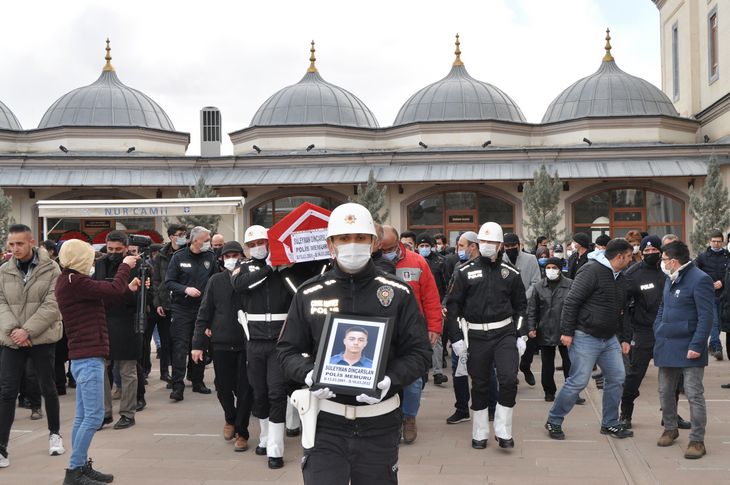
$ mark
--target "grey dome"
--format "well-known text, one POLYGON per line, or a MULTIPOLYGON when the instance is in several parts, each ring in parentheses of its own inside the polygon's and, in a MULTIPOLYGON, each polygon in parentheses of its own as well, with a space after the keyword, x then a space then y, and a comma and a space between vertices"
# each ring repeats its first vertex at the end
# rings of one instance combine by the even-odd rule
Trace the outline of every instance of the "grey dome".
POLYGON ((669 98, 658 88, 647 81, 622 71, 616 64, 610 52, 610 36, 607 35, 606 54, 600 67, 595 73, 579 80, 566 89, 551 103, 542 119, 542 123, 548 123, 587 117, 631 116, 644 115, 664 115, 676 117, 679 115, 669 98))
POLYGON ((306 125, 325 124, 369 128, 375 128, 379 126, 375 117, 368 107, 358 98, 347 90, 327 82, 321 77, 319 73, 310 69, 298 83, 284 88, 272 95, 256 112, 249 126, 306 125))
POLYGON ((401 125, 416 122, 429 122, 463 120, 497 120, 517 122, 526 122, 525 117, 516 103, 505 93, 494 85, 477 80, 470 76, 458 57, 456 62, 447 76, 440 80, 423 88, 410 97, 400 109, 394 121, 394 125, 401 125))
POLYGON ((10 109, 4 104, 0 101, 0 129, 20 131, 22 128, 18 120, 10 109))

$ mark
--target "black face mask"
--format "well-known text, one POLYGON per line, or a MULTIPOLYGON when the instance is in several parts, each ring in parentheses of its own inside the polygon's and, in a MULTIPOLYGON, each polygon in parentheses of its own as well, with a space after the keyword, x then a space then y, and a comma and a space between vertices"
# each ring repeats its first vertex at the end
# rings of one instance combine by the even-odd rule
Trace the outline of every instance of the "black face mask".
POLYGON ((650 253, 652 254, 647 254, 643 256, 643 260, 649 265, 653 267, 658 267, 660 263, 661 253, 650 253))
POLYGON ((107 256, 107 260, 112 264, 120 264, 123 258, 121 253, 109 253, 107 256))
POLYGON ((510 260, 512 264, 515 264, 518 256, 519 248, 513 248, 509 249, 506 249, 505 252, 510 260))
POLYGON ((222 247, 218 247, 220 248, 214 248, 213 250, 215 255, 217 259, 221 259, 222 253, 221 255, 222 247))

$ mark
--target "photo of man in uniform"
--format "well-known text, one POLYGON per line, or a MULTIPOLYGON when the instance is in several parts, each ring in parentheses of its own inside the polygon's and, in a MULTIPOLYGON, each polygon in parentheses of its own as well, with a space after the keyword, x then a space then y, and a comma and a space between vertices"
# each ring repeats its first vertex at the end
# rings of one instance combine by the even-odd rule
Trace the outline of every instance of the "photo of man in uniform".
POLYGON ((368 331, 362 327, 356 326, 352 326, 346 330, 343 340, 344 350, 339 353, 331 356, 329 364, 355 367, 372 368, 373 364, 372 360, 362 354, 363 350, 368 346, 368 331))

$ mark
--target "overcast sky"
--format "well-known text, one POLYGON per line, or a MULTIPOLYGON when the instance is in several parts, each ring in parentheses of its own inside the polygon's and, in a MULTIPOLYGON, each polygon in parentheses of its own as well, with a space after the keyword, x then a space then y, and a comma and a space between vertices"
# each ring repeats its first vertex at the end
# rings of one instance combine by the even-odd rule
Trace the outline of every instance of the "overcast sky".
MULTIPOLYGON (((610 26, 614 56, 621 69, 661 87, 658 10, 650 0, 488 0, 455 2, 424 0, 310 1, 178 1, 128 0, 118 2, 45 0, 32 2, 3 2, 0 50, 0 99, 14 112, 25 129, 36 128, 45 110, 62 94, 96 80, 104 64, 105 37, 112 39, 112 62, 122 82, 147 94, 163 107, 178 130, 192 134, 188 155, 199 154, 199 108, 210 105, 221 108, 225 134, 247 127, 258 107, 279 88, 298 82, 308 67, 310 40, 316 41, 318 69, 323 78, 354 93, 372 110, 381 126, 391 126, 400 106, 417 90, 447 75, 454 59, 454 34, 461 35, 462 60, 472 77, 498 86, 517 102, 529 122, 539 122, 549 103, 567 86, 598 69, 602 58, 606 26, 610 26)), ((224 137, 223 155, 233 152, 229 139, 224 137)))

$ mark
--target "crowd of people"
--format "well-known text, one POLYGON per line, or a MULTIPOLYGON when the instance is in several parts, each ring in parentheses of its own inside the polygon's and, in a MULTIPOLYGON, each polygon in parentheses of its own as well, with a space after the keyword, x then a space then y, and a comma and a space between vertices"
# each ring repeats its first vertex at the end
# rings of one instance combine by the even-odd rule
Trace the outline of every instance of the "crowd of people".
POLYGON ((515 448, 511 422, 521 376, 527 386, 538 385, 532 370, 534 356, 540 354, 543 397, 551 406, 544 425, 550 439, 565 439, 563 424, 572 407, 586 402, 581 393, 593 378, 603 393, 600 433, 617 438, 632 437, 633 408, 651 360, 659 369, 659 394, 663 431, 656 445, 672 446, 682 429, 690 429, 685 459, 701 458, 705 454, 704 435, 707 420, 702 375, 710 357, 724 359, 720 332, 730 330, 729 254, 721 231, 710 233, 708 249, 691 261, 688 246, 671 233, 661 237, 631 230, 621 239, 575 233, 568 247, 540 236, 533 248, 492 221, 460 234, 453 248, 444 234, 418 234, 375 223, 367 208, 350 202, 332 210, 326 232, 330 260, 278 265, 272 262, 267 227, 247 227, 243 241, 229 241, 205 228, 170 224, 165 245, 134 246, 125 232, 110 231, 100 252, 81 240, 36 243, 31 228, 18 223, 9 228, 6 263, 0 266, 0 468, 9 466, 9 436, 17 406, 31 409, 31 419, 43 419, 42 398, 49 431, 49 455, 65 454, 60 428, 59 397, 74 387, 76 404, 65 485, 111 483, 113 476, 94 469, 88 451, 95 432, 114 422, 113 401, 119 401, 114 431, 134 427, 136 414, 146 408, 145 392, 155 355, 172 404, 184 401, 187 380, 192 393, 212 394, 204 382, 206 366, 213 363, 214 385, 223 416, 222 436, 240 453, 254 440, 254 453, 266 457, 269 469, 283 468, 286 437, 302 436, 304 483, 397 483, 398 446, 418 440, 417 416, 424 386, 452 384, 455 403, 447 425, 472 421, 472 448, 487 448, 491 421, 496 444, 503 449, 515 448), (326 356, 326 362, 339 369, 371 369, 377 379, 370 388, 334 388, 320 382, 323 339, 333 314, 359 318, 378 317, 389 323, 380 354, 364 351, 375 338, 361 324, 342 333, 342 351, 326 356), (689 422, 676 414, 680 392, 690 401, 689 422), (251 415, 258 420, 258 437, 249 435, 251 415), (554 371, 561 369, 566 381, 559 389, 554 371))

